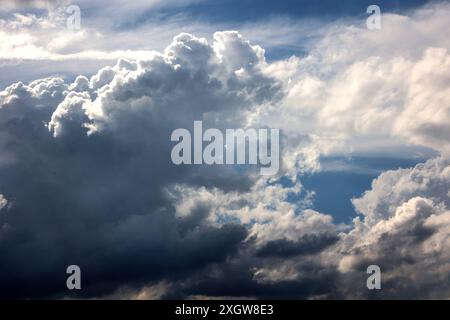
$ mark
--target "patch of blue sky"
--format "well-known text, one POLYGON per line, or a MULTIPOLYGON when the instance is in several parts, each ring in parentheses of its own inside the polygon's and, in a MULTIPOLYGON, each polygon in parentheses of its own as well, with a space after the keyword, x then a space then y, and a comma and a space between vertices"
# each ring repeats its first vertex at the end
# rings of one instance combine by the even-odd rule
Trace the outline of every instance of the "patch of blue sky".
POLYGON ((322 170, 316 173, 301 175, 300 180, 305 188, 310 191, 314 191, 313 209, 323 213, 332 215, 334 219, 337 223, 350 223, 352 219, 356 217, 357 213, 352 204, 351 199, 359 197, 367 190, 371 188, 372 181, 385 171, 413 167, 419 163, 426 161, 428 157, 424 156, 402 158, 394 157, 370 156, 356 156, 352 157, 333 157, 321 159, 322 170))
MULTIPOLYGON (((262 19, 276 15, 285 15, 300 18, 326 18, 333 19, 351 16, 362 16, 366 14, 365 10, 370 5, 376 4, 382 8, 384 12, 399 12, 410 9, 429 3, 434 1, 426 0, 378 0, 375 4, 373 0, 347 0, 343 1, 329 0, 318 1, 304 0, 287 0, 271 1, 249 0, 215 0, 213 1, 197 1, 182 7, 178 6, 161 8, 158 14, 163 14, 167 17, 176 14, 182 13, 190 16, 194 19, 199 19, 211 22, 247 22, 262 19)), ((152 17, 153 9, 143 13, 136 23, 141 23, 152 17)))

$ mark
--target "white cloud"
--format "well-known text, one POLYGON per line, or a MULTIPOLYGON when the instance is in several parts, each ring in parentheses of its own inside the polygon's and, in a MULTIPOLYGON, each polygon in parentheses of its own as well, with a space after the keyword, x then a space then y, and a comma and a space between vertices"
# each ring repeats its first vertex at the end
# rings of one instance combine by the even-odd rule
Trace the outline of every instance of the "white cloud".
POLYGON ((450 189, 450 166, 447 159, 438 158, 430 160, 411 169, 401 169, 382 173, 372 184, 372 189, 364 194, 361 198, 352 200, 356 209, 364 215, 366 223, 370 226, 372 226, 382 219, 387 219, 391 217, 400 205, 415 197, 431 198, 435 203, 444 203, 449 206, 448 190, 450 189))
POLYGON ((8 202, 5 197, 1 194, 0 195, 0 210, 2 210, 8 203, 8 202))
POLYGON ((365 216, 363 220, 355 219, 355 226, 348 234, 343 235, 340 250, 343 255, 339 263, 339 270, 346 272, 361 270, 369 264, 376 264, 382 267, 383 276, 387 281, 393 296, 397 294, 418 296, 423 288, 430 288, 422 297, 446 297, 450 292, 448 286, 441 286, 440 282, 447 278, 450 273, 449 255, 450 249, 449 235, 450 199, 447 194, 450 187, 449 166, 448 161, 443 159, 433 159, 410 169, 402 169, 383 173, 373 182, 372 189, 366 192, 363 197, 354 200, 355 207, 365 216))
POLYGON ((170 196, 174 200, 177 214, 182 217, 191 214, 200 208, 207 210, 209 223, 220 224, 224 221, 236 221, 249 226, 249 239, 256 238, 257 245, 262 245, 270 241, 281 239, 295 241, 306 235, 327 233, 332 234, 336 233, 337 228, 333 223, 332 217, 306 208, 311 207, 313 194, 303 190, 302 186, 298 183, 290 187, 284 187, 280 184, 270 184, 266 179, 260 179, 246 192, 224 192, 218 189, 208 190, 204 187, 196 189, 178 185, 168 191, 170 196), (288 200, 289 195, 296 196, 301 199, 294 203, 288 200))
MULTIPOLYGON (((262 106, 255 122, 274 127, 281 127, 289 138, 285 147, 286 168, 295 167, 295 154, 302 161, 300 150, 308 150, 308 154, 327 155, 357 153, 383 154, 387 149, 394 150, 403 146, 422 146, 439 151, 444 156, 450 151, 448 125, 450 118, 450 80, 449 57, 450 44, 440 31, 450 27, 447 17, 450 12, 450 6, 443 4, 424 8, 405 16, 387 14, 383 16, 383 29, 378 31, 369 31, 363 26, 343 24, 330 25, 324 36, 317 41, 309 44, 309 53, 301 58, 296 57, 268 64, 264 71, 284 83, 285 97, 275 109, 262 106), (414 31, 415 37, 406 36, 414 31)), ((317 168, 316 164, 309 168, 317 168)))

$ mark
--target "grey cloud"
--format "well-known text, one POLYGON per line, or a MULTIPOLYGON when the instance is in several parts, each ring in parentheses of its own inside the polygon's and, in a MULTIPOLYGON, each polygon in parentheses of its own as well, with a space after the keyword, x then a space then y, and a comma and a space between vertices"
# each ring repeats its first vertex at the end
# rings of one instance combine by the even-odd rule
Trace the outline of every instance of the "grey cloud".
POLYGON ((339 239, 337 235, 327 234, 319 235, 313 234, 308 234, 303 236, 298 240, 294 242, 289 240, 283 239, 274 240, 267 243, 264 246, 257 250, 256 255, 260 257, 274 256, 277 257, 289 257, 299 255, 310 254, 314 254, 321 251, 327 247, 337 242, 339 239))
MULTIPOLYGON (((276 82, 258 72, 257 61, 248 43, 235 37, 222 48, 223 52, 248 47, 247 53, 252 62, 250 67, 244 60, 242 67, 258 78, 258 86, 249 80, 241 80, 217 58, 211 46, 203 40, 185 34, 176 38, 166 51, 166 56, 159 55, 140 62, 121 60, 112 68, 102 69, 90 79, 80 76, 71 85, 58 78, 43 79, 27 84, 17 83, 6 88, 0 95, 0 143, 1 149, 0 190, 9 203, 7 210, 0 215, 0 269, 1 297, 15 298, 38 297, 60 297, 65 295, 65 268, 71 264, 79 264, 85 276, 82 297, 93 297, 107 294, 122 286, 182 277, 213 263, 219 263, 234 254, 249 232, 244 226, 229 223, 213 226, 203 222, 206 217, 200 214, 194 222, 176 216, 171 200, 166 197, 165 189, 174 183, 199 184, 194 178, 204 174, 201 168, 176 167, 170 163, 170 132, 175 128, 191 126, 194 121, 214 113, 212 125, 219 121, 223 125, 241 122, 238 115, 276 94, 276 82), (263 94, 258 88, 265 85, 263 94)), ((239 189, 247 178, 237 171, 224 173, 208 171, 213 187, 239 189)))

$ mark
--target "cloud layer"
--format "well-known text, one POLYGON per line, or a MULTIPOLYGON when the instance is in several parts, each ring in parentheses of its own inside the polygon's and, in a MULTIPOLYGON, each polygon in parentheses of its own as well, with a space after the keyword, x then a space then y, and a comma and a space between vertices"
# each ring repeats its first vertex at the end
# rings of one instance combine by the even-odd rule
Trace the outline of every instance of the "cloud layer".
MULTIPOLYGON (((178 34, 163 51, 132 52, 132 56, 70 81, 54 76, 25 83, 15 82, 0 93, 0 297, 25 298, 31 297, 204 298, 209 296, 319 298, 449 298, 450 170, 449 160, 450 86, 450 43, 437 29, 448 24, 449 5, 437 5, 419 9, 408 16, 386 15, 379 35, 346 22, 332 24, 305 56, 271 62, 266 60, 265 50, 234 31, 215 32, 212 41, 186 33, 178 34), (222 128, 271 127, 283 130, 282 171, 278 177, 259 177, 253 169, 229 166, 174 166, 170 160, 170 133, 176 128, 191 128, 194 120, 203 120, 204 127, 222 128), (314 194, 302 186, 302 175, 320 171, 320 156, 365 153, 380 154, 400 146, 431 150, 439 155, 413 168, 386 171, 373 181, 372 188, 352 202, 360 215, 349 225, 336 224, 330 214, 314 210, 314 194), (76 263, 83 271, 83 291, 74 294, 65 290, 65 267, 76 263), (365 270, 369 264, 379 264, 383 272, 383 290, 375 293, 366 290, 365 270), (420 31, 421 42, 403 37, 412 28, 420 31)), ((27 24, 27 19, 18 15, 14 23, 27 24)), ((16 55, 11 46, 0 50, 16 55)))

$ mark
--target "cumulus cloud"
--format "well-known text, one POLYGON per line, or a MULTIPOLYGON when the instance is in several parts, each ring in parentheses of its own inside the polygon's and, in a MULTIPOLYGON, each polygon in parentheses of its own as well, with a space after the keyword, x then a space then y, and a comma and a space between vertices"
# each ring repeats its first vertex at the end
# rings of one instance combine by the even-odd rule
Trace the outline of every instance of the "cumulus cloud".
MULTIPOLYGON (((102 69, 90 79, 79 77, 71 84, 67 84, 60 78, 51 78, 35 81, 27 85, 19 83, 7 87, 0 95, 2 161, 1 174, 2 188, 13 201, 7 216, 1 219, 1 237, 2 266, 13 262, 25 265, 31 263, 43 272, 38 274, 32 269, 11 268, 1 273, 2 294, 24 297, 45 294, 57 294, 58 279, 53 276, 70 261, 76 261, 92 278, 85 284, 92 296, 114 287, 114 283, 132 283, 143 277, 148 281, 158 280, 163 274, 177 276, 222 260, 233 253, 248 233, 244 227, 232 221, 218 225, 204 224, 190 226, 187 220, 178 218, 165 189, 176 183, 185 182, 191 185, 199 183, 194 177, 203 173, 196 168, 175 168, 170 161, 170 132, 176 128, 189 126, 195 120, 204 118, 206 124, 215 125, 220 122, 223 126, 240 123, 239 117, 256 105, 274 97, 277 86, 275 81, 261 74, 258 65, 264 63, 260 48, 253 47, 234 32, 225 32, 216 36, 218 42, 211 46, 205 40, 185 34, 176 37, 165 53, 139 61, 120 60, 113 68, 102 69), (243 69, 248 76, 243 78, 237 75, 234 68, 243 69), (12 248, 9 244, 18 241, 24 243, 21 248, 12 248), (96 258, 89 258, 88 252, 97 251, 96 258), (37 256, 37 252, 46 252, 46 257, 37 256), (27 283, 26 290, 22 291, 22 283, 27 283), (232 60, 237 54, 242 60, 232 60), (258 82, 249 81, 253 76, 258 82), (20 182, 27 180, 26 187, 20 182)), ((230 170, 227 174, 209 172, 211 183, 218 188, 236 188, 243 181, 238 171, 230 170)))
POLYGON ((389 288, 384 294, 387 298, 399 295, 406 297, 426 297, 430 298, 447 297, 450 293, 448 286, 442 284, 449 275, 448 221, 450 216, 449 179, 448 174, 450 167, 447 159, 432 159, 411 169, 402 169, 383 173, 373 182, 372 189, 354 201, 356 207, 364 217, 363 221, 355 219, 355 228, 342 239, 344 256, 339 263, 339 269, 344 272, 361 269, 369 263, 379 264, 383 269, 389 288))
MULTIPOLYGON (((449 132, 449 43, 435 29, 448 24, 449 5, 422 8, 408 16, 386 15, 379 35, 354 25, 332 24, 305 56, 267 62, 263 48, 250 42, 237 31, 216 32, 210 40, 181 32, 163 51, 134 51, 111 66, 100 66, 94 74, 79 75, 73 82, 54 76, 26 83, 17 82, 0 91, 0 277, 2 297, 65 297, 65 266, 78 263, 85 274, 82 297, 177 298, 215 296, 325 298, 348 297, 372 297, 365 287, 365 266, 376 263, 382 267, 385 291, 374 297, 448 297, 450 201, 449 132), (314 194, 302 185, 302 173, 319 171, 321 155, 381 150, 394 146, 424 146, 441 154, 415 167, 384 172, 374 181, 370 190, 352 201, 360 216, 349 225, 338 225, 329 214, 314 210, 314 194), (191 128, 194 120, 203 120, 204 127, 224 128, 269 127, 282 129, 282 169, 279 177, 258 177, 251 168, 192 166, 175 166, 170 163, 170 133, 177 128, 191 128), (422 39, 419 44, 406 41, 405 33, 412 28, 420 30, 422 39)), ((45 41, 25 35, 2 43, 4 53, 16 56, 19 50, 56 57, 54 50, 66 58, 72 48, 60 38, 43 47, 33 40, 45 41)), ((16 23, 45 26, 38 16, 17 16, 16 23)), ((4 22, 3 27, 13 36, 14 24, 4 22)))
POLYGON ((317 158, 316 154, 326 155, 356 153, 383 153, 386 148, 393 149, 406 145, 425 146, 448 156, 449 147, 448 143, 449 99, 449 69, 448 64, 450 45, 447 40, 439 36, 439 31, 450 23, 445 17, 450 11, 450 6, 443 4, 418 9, 409 16, 390 14, 383 15, 383 28, 378 32, 369 32, 365 27, 344 23, 330 26, 322 37, 309 48, 308 54, 301 58, 295 57, 270 64, 265 71, 285 84, 286 95, 276 113, 266 108, 261 108, 259 121, 268 125, 283 127, 290 138, 292 149, 289 166, 299 168, 298 162, 311 163, 310 169, 317 168, 311 160, 317 158), (417 31, 410 41, 398 41, 398 39, 406 39, 411 30, 417 31))

